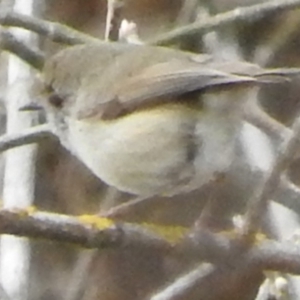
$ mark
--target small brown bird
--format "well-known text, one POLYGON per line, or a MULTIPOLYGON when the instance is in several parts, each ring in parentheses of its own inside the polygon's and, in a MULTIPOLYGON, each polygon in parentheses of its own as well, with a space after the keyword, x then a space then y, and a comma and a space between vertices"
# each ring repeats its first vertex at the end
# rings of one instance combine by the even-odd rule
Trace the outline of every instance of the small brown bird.
POLYGON ((167 48, 151 46, 99 42, 99 43, 76 46, 68 48, 51 57, 46 63, 43 71, 46 96, 45 108, 47 115, 62 143, 81 160, 102 180, 120 190, 143 196, 164 195, 172 195, 193 190, 212 180, 220 173, 226 172, 234 159, 235 146, 242 122, 242 116, 247 90, 263 82, 273 82, 284 81, 289 75, 300 71, 292 69, 263 69, 256 65, 244 62, 216 61, 211 56, 195 54, 167 48))

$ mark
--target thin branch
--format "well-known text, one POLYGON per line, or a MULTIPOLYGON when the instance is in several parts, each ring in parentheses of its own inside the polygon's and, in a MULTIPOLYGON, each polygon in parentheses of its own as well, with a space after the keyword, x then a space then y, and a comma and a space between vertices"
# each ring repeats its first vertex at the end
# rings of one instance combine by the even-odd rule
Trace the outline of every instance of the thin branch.
POLYGON ((188 24, 195 21, 199 6, 199 4, 200 4, 198 0, 184 0, 182 4, 181 10, 179 12, 177 18, 176 23, 178 26, 182 26, 188 24))
POLYGON ((118 41, 119 39, 119 32, 122 20, 122 13, 124 5, 124 1, 122 0, 107 0, 107 13, 106 20, 105 37, 105 41, 118 41))
POLYGON ((31 31, 43 36, 45 36, 56 42, 72 45, 84 43, 88 43, 97 41, 97 39, 91 36, 75 30, 67 26, 53 22, 47 21, 41 19, 28 16, 10 11, 2 11, 0 14, 0 24, 4 26, 20 27, 31 31))
POLYGON ((277 190, 280 185, 280 180, 282 172, 288 167, 294 157, 300 149, 300 115, 294 122, 292 129, 292 133, 286 140, 283 144, 273 167, 266 178, 256 192, 252 199, 250 199, 245 220, 245 225, 242 231, 242 235, 246 238, 252 239, 257 230, 260 228, 262 214, 266 211, 266 207, 269 200, 276 194, 277 190))
POLYGON ((281 23, 279 27, 274 34, 263 41, 255 50, 253 58, 253 61, 261 66, 266 66, 273 62, 277 54, 287 45, 292 42, 292 40, 298 32, 300 21, 299 16, 299 12, 296 10, 289 14, 288 18, 285 18, 281 23))
POLYGON ((226 237, 225 234, 216 234, 206 230, 197 229, 197 230, 191 233, 182 243, 177 245, 176 250, 179 255, 189 255, 189 257, 195 257, 202 261, 207 261, 215 263, 223 263, 237 266, 236 261, 244 260, 248 260, 250 265, 254 265, 262 270, 276 271, 294 274, 300 274, 300 255, 299 246, 290 241, 286 242, 279 242, 271 240, 264 240, 255 245, 250 248, 233 239, 226 237))
MULTIPOLYGON (((176 300, 185 298, 189 299, 191 295, 189 295, 190 290, 191 286, 199 286, 199 282, 202 281, 206 277, 211 274, 215 271, 215 266, 209 265, 202 265, 179 278, 176 278, 176 280, 165 288, 160 291, 151 297, 150 300, 176 300)), ((208 297, 206 293, 205 298, 208 297)))
POLYGON ((274 139, 277 142, 281 143, 289 137, 293 132, 287 127, 273 118, 262 109, 256 101, 248 101, 247 106, 244 110, 244 116, 245 120, 252 124, 264 132, 270 137, 274 139))
POLYGON ((54 138, 55 136, 52 132, 48 124, 44 124, 46 125, 41 125, 26 129, 19 133, 9 134, 4 135, 0 137, 0 153, 13 148, 33 143, 36 143, 46 138, 54 138))
MULTIPOLYGON (((26 207, 32 204, 34 200, 35 183, 36 173, 36 164, 38 149, 36 144, 31 144, 11 151, 5 155, 5 169, 3 179, 3 207, 7 208, 16 206, 21 207, 26 207)), ((34 78, 31 68, 21 60, 13 56, 9 56, 7 63, 7 91, 5 99, 6 117, 6 134, 13 134, 18 133, 39 123, 39 118, 37 112, 32 112, 22 113, 19 108, 28 104, 31 100, 29 94, 34 78)), ((29 297, 28 290, 31 254, 29 241, 25 239, 19 239, 15 237, 2 236, 1 241, 0 274, 3 287, 10 297, 16 300, 27 300, 29 297)), ((27 15, 39 14, 39 10, 33 1, 14 0, 12 8, 14 12, 21 12, 27 15)), ((12 30, 13 34, 19 39, 19 48, 21 43, 37 46, 38 39, 33 37, 33 33, 16 30, 12 30)), ((11 41, 10 45, 16 45, 13 37, 7 36, 7 40, 11 41)))
POLYGON ((17 38, 9 32, 5 30, 1 30, 0 33, 0 48, 14 54, 27 63, 31 66, 38 70, 41 70, 44 64, 45 57, 44 56, 38 49, 33 49, 32 47, 28 47, 25 43, 17 38))
POLYGON ((74 300, 81 299, 80 295, 81 296, 87 285, 90 279, 90 273, 91 269, 97 260, 98 258, 98 251, 96 250, 87 252, 85 251, 80 254, 77 260, 71 275, 69 276, 69 280, 68 287, 65 292, 64 299, 67 300, 74 300))
POLYGON ((133 199, 115 206, 114 206, 107 210, 103 212, 100 212, 100 215, 104 217, 111 218, 119 218, 126 215, 130 210, 133 207, 135 207, 141 203, 144 203, 149 200, 153 200, 153 197, 138 197, 133 199))
MULTIPOLYGON (((175 29, 165 34, 158 36, 148 42, 151 44, 163 45, 175 42, 179 40, 183 37, 190 36, 197 34, 202 34, 240 21, 249 22, 253 22, 272 14, 293 9, 300 6, 300 0, 277 0, 242 8, 237 8, 231 11, 214 16, 207 19, 204 22, 198 21, 192 24, 175 29)), ((97 39, 60 24, 26 16, 8 11, 0 12, 0 24, 4 26, 10 26, 19 27, 30 30, 39 34, 47 37, 56 42, 63 43, 71 45, 98 41, 97 39)))
POLYGON ((268 242, 260 246, 256 247, 251 250, 232 259, 233 254, 231 254, 231 261, 222 263, 215 266, 210 265, 205 267, 201 266, 189 273, 175 280, 174 282, 151 298, 151 300, 162 300, 207 299, 209 294, 209 299, 219 299, 224 297, 227 299, 243 299, 259 286, 263 278, 261 274, 262 270, 279 270, 298 273, 300 265, 299 249, 290 245, 280 245, 275 242, 268 242), (249 289, 250 284, 254 285, 249 289), (218 285, 218 289, 214 288, 218 285))
POLYGON ((216 16, 206 19, 205 22, 201 21, 198 21, 190 25, 184 26, 173 30, 165 34, 160 35, 153 39, 149 41, 150 44, 163 45, 174 43, 178 41, 184 37, 202 34, 206 33, 210 31, 230 25, 237 22, 254 22, 258 20, 277 13, 294 9, 300 7, 300 0, 277 0, 273 1, 268 1, 267 3, 259 4, 242 8, 237 8, 231 11, 216 15, 216 16))
POLYGON ((300 271, 300 261, 299 248, 291 244, 281 244, 277 242, 269 241, 265 241, 261 245, 255 246, 248 250, 241 248, 237 244, 225 242, 226 238, 214 235, 207 232, 205 237, 202 233, 202 239, 198 239, 198 245, 194 244, 193 250, 196 255, 198 250, 203 254, 209 255, 210 250, 216 252, 217 248, 219 253, 224 252, 223 260, 214 266, 201 266, 187 274, 177 279, 172 283, 152 297, 151 300, 162 300, 207 299, 209 294, 209 299, 249 299, 245 296, 256 291, 262 280, 262 270, 268 270, 286 272, 290 272, 296 274, 300 271), (203 248, 203 240, 205 244, 203 248), (214 243, 206 243, 209 241, 214 243), (218 285, 218 289, 214 288, 218 285))
POLYGON ((255 264, 261 268, 265 270, 274 271, 278 271, 284 273, 299 274, 300 268, 300 262, 299 247, 292 243, 284 242, 286 243, 281 243, 274 241, 266 241, 260 245, 251 249, 247 255, 248 259, 255 264))
POLYGON ((263 269, 281 271, 300 275, 300 255, 299 248, 291 243, 281 243, 267 240, 245 251, 245 248, 241 248, 239 244, 223 235, 204 231, 198 231, 186 239, 182 248, 180 245, 174 248, 164 239, 143 227, 138 225, 126 223, 120 223, 116 224, 111 220, 94 216, 83 216, 75 217, 45 212, 36 211, 32 209, 23 210, 19 209, 2 209, 0 212, 0 233, 32 238, 44 239, 59 242, 69 243, 87 248, 95 248, 100 249, 130 247, 146 247, 158 251, 174 251, 179 255, 188 255, 215 262, 234 263, 235 260, 244 261, 248 264, 263 269))
POLYGON ((69 216, 43 212, 38 212, 27 210, 12 210, 4 209, 0 211, 0 230, 1 234, 7 234, 25 237, 43 239, 59 242, 69 243, 87 248, 95 248, 99 249, 143 246, 152 248, 154 250, 168 251, 172 248, 166 241, 150 231, 133 224, 115 224, 111 221, 107 219, 94 216, 73 217, 69 216))
POLYGON ((277 192, 275 201, 290 209, 300 215, 300 200, 299 202, 300 196, 300 187, 295 184, 291 182, 287 174, 285 173, 281 176, 280 185, 277 192))
POLYGON ((215 266, 207 265, 201 266, 177 279, 171 284, 169 286, 150 298, 150 300, 174 300, 197 299, 208 299, 212 300, 229 299, 252 299, 264 278, 262 272, 247 261, 239 261, 238 264, 233 267, 230 265, 215 266))

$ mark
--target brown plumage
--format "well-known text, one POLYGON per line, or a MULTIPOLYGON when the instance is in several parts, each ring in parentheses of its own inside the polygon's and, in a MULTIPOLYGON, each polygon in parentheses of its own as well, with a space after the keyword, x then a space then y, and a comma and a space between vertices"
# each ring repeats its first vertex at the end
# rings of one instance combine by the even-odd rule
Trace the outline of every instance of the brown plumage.
POLYGON ((121 190, 145 196, 160 194, 171 195, 197 188, 211 180, 220 172, 226 172, 233 159, 236 139, 240 128, 244 96, 249 88, 265 82, 278 82, 288 80, 289 76, 300 73, 298 69, 264 69, 256 65, 244 62, 218 61, 207 55, 202 55, 159 47, 98 42, 94 44, 71 47, 50 58, 44 67, 44 84, 49 94, 45 105, 49 120, 54 126, 63 144, 82 160, 99 178, 121 190))

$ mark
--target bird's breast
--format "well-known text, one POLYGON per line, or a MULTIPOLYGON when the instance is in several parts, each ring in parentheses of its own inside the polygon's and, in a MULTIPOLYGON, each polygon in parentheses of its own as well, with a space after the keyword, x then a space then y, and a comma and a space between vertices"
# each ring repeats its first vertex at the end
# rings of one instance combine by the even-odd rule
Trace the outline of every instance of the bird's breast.
MULTIPOLYGON (((166 104, 136 112, 129 115, 110 121, 97 120, 93 119, 79 120, 69 119, 68 122, 70 143, 76 154, 98 177, 108 184, 114 186, 120 190, 140 195, 149 196, 157 194, 172 195, 186 189, 192 181, 195 185, 195 178, 200 181, 205 181, 201 176, 201 168, 211 166, 215 168, 214 161, 209 153, 203 154, 204 149, 212 151, 212 147, 219 147, 219 152, 225 150, 220 148, 228 137, 224 135, 221 144, 216 143, 207 145, 203 135, 212 134, 207 127, 203 129, 202 112, 189 105, 179 104, 166 104)), ((222 137, 220 132, 218 138, 222 137)), ((214 154, 217 149, 213 149, 214 154)))

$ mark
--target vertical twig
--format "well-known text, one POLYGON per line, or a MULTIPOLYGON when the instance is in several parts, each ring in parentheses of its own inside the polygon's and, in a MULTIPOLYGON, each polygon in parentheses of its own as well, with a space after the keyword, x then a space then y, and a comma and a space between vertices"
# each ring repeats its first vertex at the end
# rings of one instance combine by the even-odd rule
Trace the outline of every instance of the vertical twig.
POLYGON ((105 36, 105 40, 108 41, 118 41, 119 39, 119 31, 122 20, 122 11, 124 4, 123 0, 107 0, 107 12, 106 21, 105 36))
POLYGON ((294 123, 292 128, 293 132, 286 142, 283 143, 282 147, 274 166, 253 197, 252 201, 249 201, 245 223, 245 225, 242 231, 242 235, 246 238, 252 240, 254 235, 260 227, 261 224, 263 212, 265 212, 268 201, 273 198, 280 184, 280 178, 282 173, 289 165, 299 149, 300 149, 300 116, 298 116, 294 123))
POLYGON ((195 15, 197 13, 197 9, 199 5, 199 1, 197 0, 184 0, 181 9, 177 18, 176 25, 177 27, 182 26, 188 24, 189 24, 194 21, 195 15))
MULTIPOLYGON (((25 207, 32 205, 34 198, 35 166, 37 146, 31 145, 11 150, 5 154, 5 167, 3 197, 3 206, 6 208, 19 207, 25 207)), ((24 239, 20 239, 10 236, 3 236, 1 240, 1 248, 0 267, 1 283, 5 291, 10 298, 16 300, 24 300, 28 299, 30 250, 28 240, 24 239)), ((25 128, 37 124, 38 120, 36 113, 19 111, 20 106, 27 105, 30 101, 28 94, 32 79, 33 80, 30 67, 17 58, 10 56, 8 62, 7 80, 8 92, 6 98, 7 122, 7 133, 16 133, 21 131, 25 128)), ((32 15, 35 7, 34 0, 15 0, 13 7, 14 12, 22 12, 23 14, 32 15)), ((19 29, 12 31, 19 39, 29 43, 34 43, 31 33, 19 29)))

